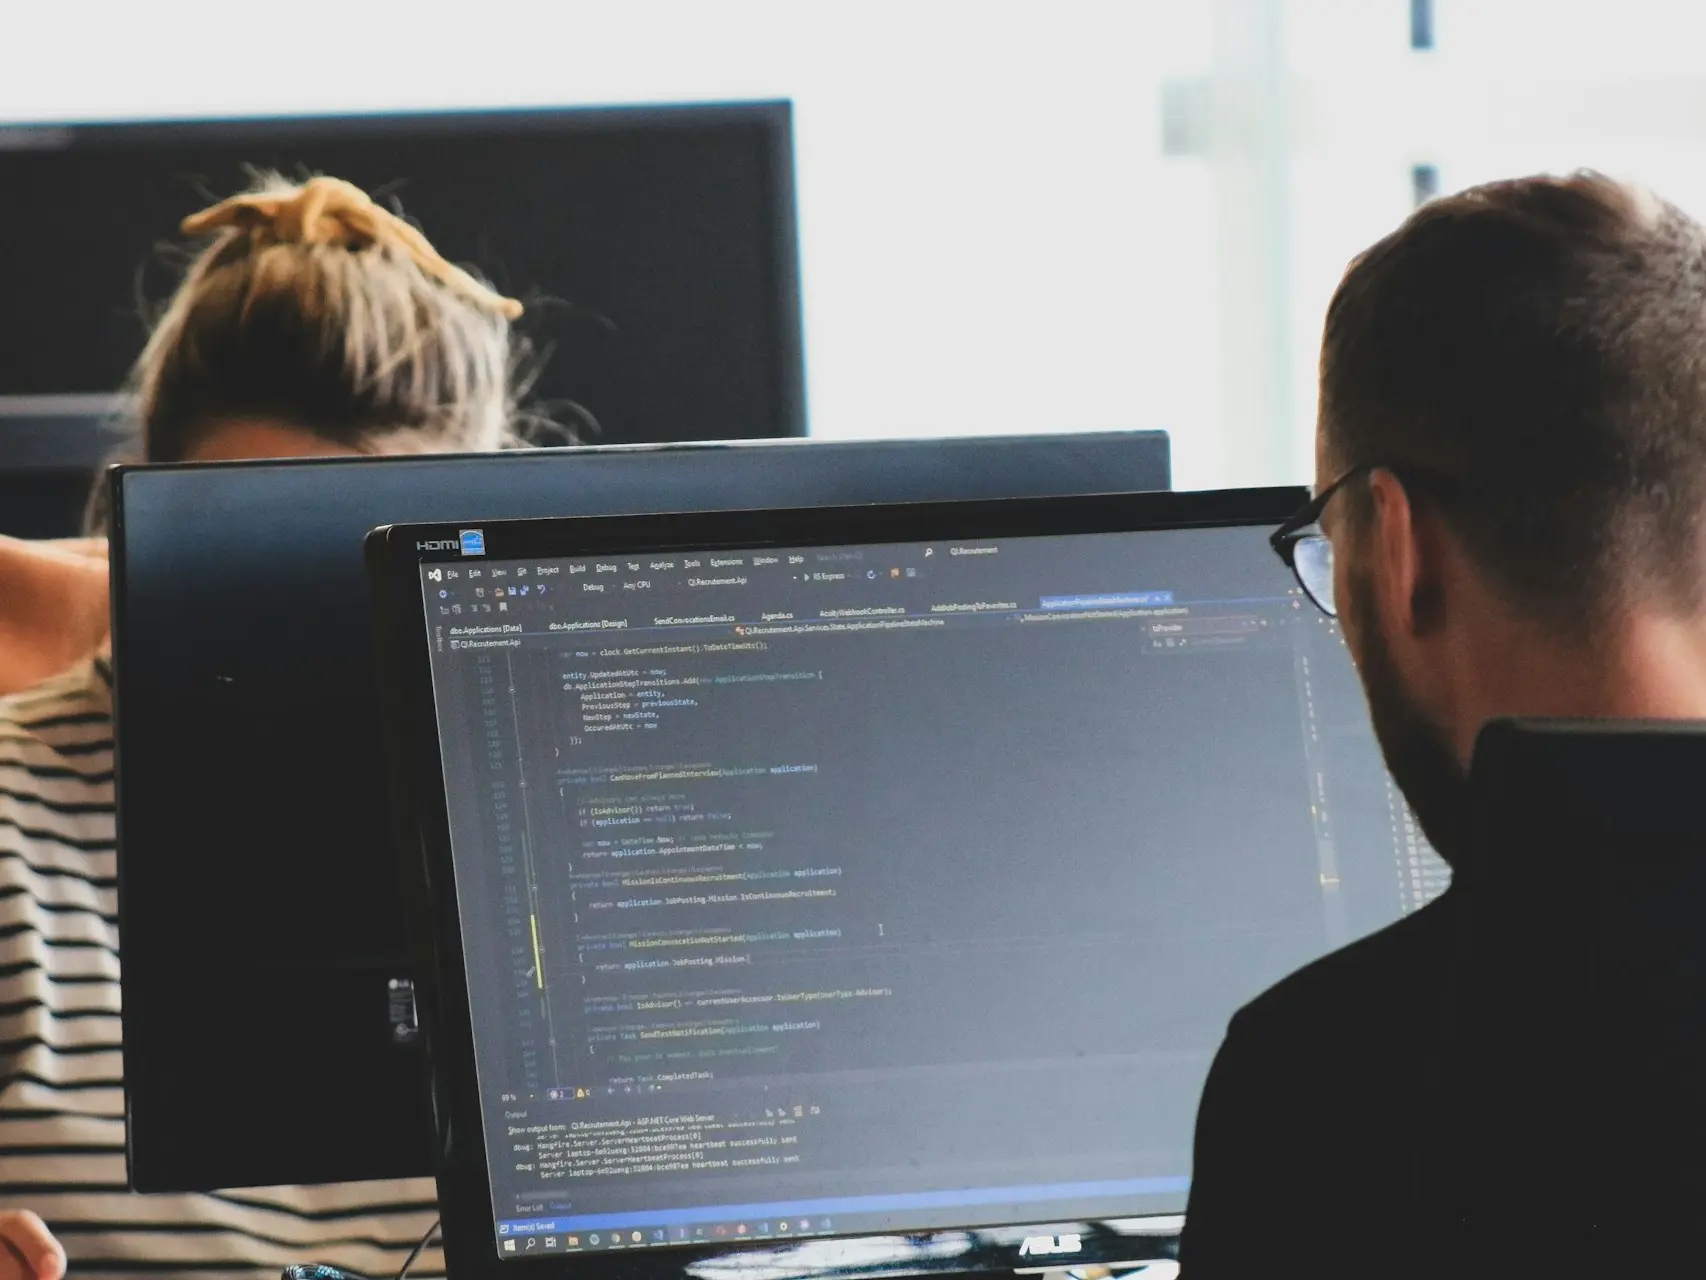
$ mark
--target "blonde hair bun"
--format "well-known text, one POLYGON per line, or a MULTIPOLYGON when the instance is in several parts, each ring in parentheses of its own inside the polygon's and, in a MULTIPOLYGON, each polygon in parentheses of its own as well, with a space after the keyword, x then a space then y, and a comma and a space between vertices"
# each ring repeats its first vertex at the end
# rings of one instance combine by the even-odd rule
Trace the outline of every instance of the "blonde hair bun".
POLYGON ((295 184, 262 172, 253 188, 183 219, 182 230, 205 241, 158 319, 130 377, 141 453, 147 461, 184 461, 210 432, 234 421, 272 421, 361 452, 496 450, 513 443, 519 376, 531 348, 511 327, 522 306, 443 260, 419 230, 348 182, 325 176, 295 184))
POLYGON ((402 253, 424 273, 472 303, 512 321, 524 312, 521 302, 499 294, 443 258, 416 227, 376 203, 363 190, 342 179, 321 175, 297 186, 262 190, 233 196, 185 218, 180 226, 186 235, 201 236, 228 230, 248 234, 262 242, 308 245, 339 245, 353 250, 379 245, 402 253))

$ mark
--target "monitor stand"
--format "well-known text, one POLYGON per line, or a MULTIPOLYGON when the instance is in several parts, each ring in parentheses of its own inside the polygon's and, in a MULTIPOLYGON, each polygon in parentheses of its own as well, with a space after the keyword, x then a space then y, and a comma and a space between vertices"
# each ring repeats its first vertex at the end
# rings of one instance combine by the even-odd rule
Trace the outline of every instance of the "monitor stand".
POLYGON ((1015 1275, 1033 1276, 1043 1280, 1176 1280, 1180 1273, 1180 1264, 1175 1258, 1158 1258, 1152 1260, 1105 1264, 1093 1264, 1078 1268, 1035 1270, 1027 1269, 1016 1271, 1015 1275))

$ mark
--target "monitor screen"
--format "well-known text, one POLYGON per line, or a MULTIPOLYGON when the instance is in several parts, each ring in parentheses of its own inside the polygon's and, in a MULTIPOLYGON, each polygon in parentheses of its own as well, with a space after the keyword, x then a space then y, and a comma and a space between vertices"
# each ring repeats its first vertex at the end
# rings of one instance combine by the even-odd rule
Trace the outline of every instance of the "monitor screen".
POLYGON ((492 455, 121 468, 113 480, 119 887, 124 936, 125 1044, 130 1176, 137 1189, 167 1191, 424 1175, 432 1168, 396 861, 387 838, 383 747, 362 539, 373 526, 391 520, 725 509, 762 503, 823 504, 1098 492, 1106 488, 1167 488, 1169 472, 1164 432, 1030 438, 740 444, 521 451, 492 455))
POLYGON ((53 398, 89 414, 91 396, 119 391, 146 335, 145 317, 175 289, 187 257, 175 244, 183 217, 250 184, 257 169, 295 180, 320 172, 348 179, 417 220, 447 259, 474 267, 529 307, 518 328, 546 358, 531 395, 564 424, 579 421, 569 401, 588 409, 603 430, 593 443, 803 435, 803 371, 789 104, 769 103, 0 127, 0 422, 53 398))
POLYGON ((1448 880, 1384 771, 1337 625, 1308 604, 1268 546, 1266 525, 804 545, 717 542, 508 559, 476 529, 459 532, 461 556, 418 566, 490 1193, 491 1238, 500 1258, 1179 1213, 1187 1200, 1195 1103, 1231 1013, 1289 971, 1427 902, 1448 880))

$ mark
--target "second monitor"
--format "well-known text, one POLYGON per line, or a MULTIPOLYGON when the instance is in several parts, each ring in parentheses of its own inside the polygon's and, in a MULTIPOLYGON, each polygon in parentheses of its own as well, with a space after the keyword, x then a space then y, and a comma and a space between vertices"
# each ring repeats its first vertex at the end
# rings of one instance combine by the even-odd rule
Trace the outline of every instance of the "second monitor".
POLYGON ((812 504, 1061 494, 1168 487, 1167 439, 1160 431, 1060 437, 517 451, 508 454, 119 468, 112 481, 120 903, 124 936, 124 1027, 130 1178, 137 1190, 164 1191, 424 1175, 431 1169, 395 864, 386 837, 381 738, 361 540, 374 525, 394 520, 728 509, 763 504, 812 504))

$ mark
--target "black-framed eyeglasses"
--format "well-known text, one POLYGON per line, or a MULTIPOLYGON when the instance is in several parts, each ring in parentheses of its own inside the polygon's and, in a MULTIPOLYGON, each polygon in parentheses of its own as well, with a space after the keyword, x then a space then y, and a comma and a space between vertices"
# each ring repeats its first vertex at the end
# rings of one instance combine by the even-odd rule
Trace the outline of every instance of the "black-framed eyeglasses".
POLYGON ((1450 491, 1456 481, 1444 473, 1406 465, 1372 462, 1351 467, 1326 486, 1270 536, 1270 545, 1293 573, 1309 599, 1329 617, 1338 617, 1334 588, 1334 556, 1331 542, 1319 528, 1320 519, 1331 499, 1351 483, 1378 470, 1388 470, 1407 486, 1432 488, 1437 491, 1450 491))

